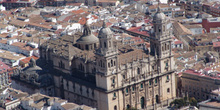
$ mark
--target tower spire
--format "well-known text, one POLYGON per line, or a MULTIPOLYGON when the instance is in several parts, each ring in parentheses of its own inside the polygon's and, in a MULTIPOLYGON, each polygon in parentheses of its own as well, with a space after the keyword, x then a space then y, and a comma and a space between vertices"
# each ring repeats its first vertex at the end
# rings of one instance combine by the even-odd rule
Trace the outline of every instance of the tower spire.
POLYGON ((158 0, 158 5, 157 9, 158 7, 157 12, 161 12, 160 5, 160 0, 158 0))
POLYGON ((106 19, 104 19, 103 22, 103 26, 101 27, 106 28, 107 27, 106 23, 106 19))
POLYGON ((91 30, 89 26, 88 21, 86 21, 85 25, 84 23, 84 27, 83 34, 84 36, 89 35, 91 34, 91 30))

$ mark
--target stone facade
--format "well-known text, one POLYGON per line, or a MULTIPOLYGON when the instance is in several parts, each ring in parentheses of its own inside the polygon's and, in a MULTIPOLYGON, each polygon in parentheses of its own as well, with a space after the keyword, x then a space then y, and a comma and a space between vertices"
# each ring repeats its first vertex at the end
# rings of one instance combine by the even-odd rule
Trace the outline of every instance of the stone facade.
POLYGON ((135 49, 128 45, 124 45, 119 43, 114 40, 112 31, 104 24, 98 35, 98 40, 93 35, 90 28, 86 23, 83 34, 79 33, 71 37, 64 36, 56 40, 51 40, 45 43, 40 47, 41 59, 49 64, 52 68, 50 72, 54 80, 55 95, 73 102, 80 104, 85 104, 94 107, 96 107, 101 110, 123 110, 127 108, 134 107, 141 109, 156 109, 167 105, 176 96, 174 67, 174 63, 171 45, 172 40, 170 31, 172 27, 168 26, 169 21, 163 13, 158 10, 153 19, 154 29, 151 34, 151 38, 150 42, 151 46, 151 51, 149 54, 143 50, 135 49))
POLYGON ((11 76, 12 82, 11 86, 15 89, 21 90, 26 92, 30 94, 38 93, 47 94, 45 95, 53 96, 54 94, 53 78, 49 73, 48 75, 46 70, 42 70, 42 68, 36 65, 36 61, 32 58, 30 61, 29 66, 24 68, 25 69, 15 69, 13 70, 13 74, 11 76))

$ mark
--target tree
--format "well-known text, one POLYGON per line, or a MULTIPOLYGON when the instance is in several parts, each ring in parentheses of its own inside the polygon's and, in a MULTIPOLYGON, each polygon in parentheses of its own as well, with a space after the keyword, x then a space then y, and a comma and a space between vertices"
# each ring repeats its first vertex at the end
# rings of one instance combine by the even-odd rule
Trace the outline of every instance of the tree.
POLYGON ((189 101, 190 105, 195 106, 197 106, 197 100, 193 97, 191 97, 189 101))
POLYGON ((197 106, 197 102, 199 102, 193 97, 192 96, 189 100, 189 102, 187 102, 188 98, 186 97, 180 99, 176 99, 170 103, 170 106, 177 108, 182 108, 180 107, 187 106, 189 104, 193 106, 197 106))

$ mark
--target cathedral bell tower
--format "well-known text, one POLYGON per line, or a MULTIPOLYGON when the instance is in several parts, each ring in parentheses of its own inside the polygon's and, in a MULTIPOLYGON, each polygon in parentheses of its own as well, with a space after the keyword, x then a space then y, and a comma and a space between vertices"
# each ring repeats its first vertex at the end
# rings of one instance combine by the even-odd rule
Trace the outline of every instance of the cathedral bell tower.
POLYGON ((150 41, 150 47, 151 51, 150 54, 154 56, 157 56, 158 58, 162 58, 170 56, 172 53, 171 49, 172 35, 172 24, 163 12, 162 13, 160 7, 158 7, 158 9, 154 16, 153 17, 153 30, 151 32, 151 37, 152 37, 150 41))
POLYGON ((111 88, 107 83, 111 82, 111 80, 110 78, 116 74, 117 57, 118 53, 116 46, 113 43, 113 34, 109 27, 107 27, 105 22, 104 20, 101 30, 100 29, 98 37, 99 39, 99 47, 96 52, 96 66, 98 74, 95 76, 100 78, 96 78, 97 86, 103 86, 101 88, 107 89, 111 88), (103 85, 105 83, 106 81, 106 85, 103 85), (102 85, 101 84, 100 82, 102 82, 102 85))
POLYGON ((171 44, 172 42, 172 24, 169 19, 163 12, 162 13, 159 5, 157 11, 153 17, 153 29, 151 32, 150 46, 151 52, 150 50, 150 55, 155 56, 153 57, 157 58, 157 62, 159 69, 158 69, 161 73, 170 71, 174 70, 174 62, 172 50, 171 44))
POLYGON ((158 75, 157 80, 158 78, 158 85, 159 85, 158 89, 156 89, 154 90, 158 92, 157 93, 155 92, 153 100, 157 103, 160 103, 164 101, 168 101, 166 102, 172 101, 172 99, 176 96, 175 82, 175 72, 174 74, 175 69, 174 67, 175 63, 172 51, 171 42, 172 44, 172 24, 169 19, 161 10, 159 6, 157 11, 153 17, 153 28, 151 32, 150 47, 151 62, 156 66, 153 67, 156 67, 156 72, 155 72, 151 74, 156 74, 158 75))

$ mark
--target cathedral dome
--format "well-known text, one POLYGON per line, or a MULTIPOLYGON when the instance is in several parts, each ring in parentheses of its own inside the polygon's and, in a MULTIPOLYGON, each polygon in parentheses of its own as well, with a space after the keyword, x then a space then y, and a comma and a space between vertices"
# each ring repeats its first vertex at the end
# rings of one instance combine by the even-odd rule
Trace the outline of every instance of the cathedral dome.
POLYGON ((108 26, 107 28, 105 21, 103 22, 103 26, 99 32, 98 38, 99 37, 100 38, 104 38, 111 37, 110 34, 111 36, 112 32, 108 26))
POLYGON ((159 7, 158 6, 158 10, 153 17, 153 20, 164 20, 166 17, 166 15, 162 12, 161 11, 159 7))
POLYGON ((32 58, 30 61, 29 66, 25 68, 19 73, 20 79, 32 84, 42 87, 48 86, 52 84, 52 77, 45 72, 42 68, 36 65, 36 61, 32 58))
POLYGON ((86 23, 84 26, 83 34, 77 41, 77 43, 82 44, 92 44, 100 42, 99 41, 99 39, 91 33, 91 30, 88 24, 86 23))
POLYGON ((38 73, 43 70, 42 69, 42 68, 36 65, 36 61, 32 58, 31 58, 29 66, 23 70, 24 72, 29 73, 38 73))

